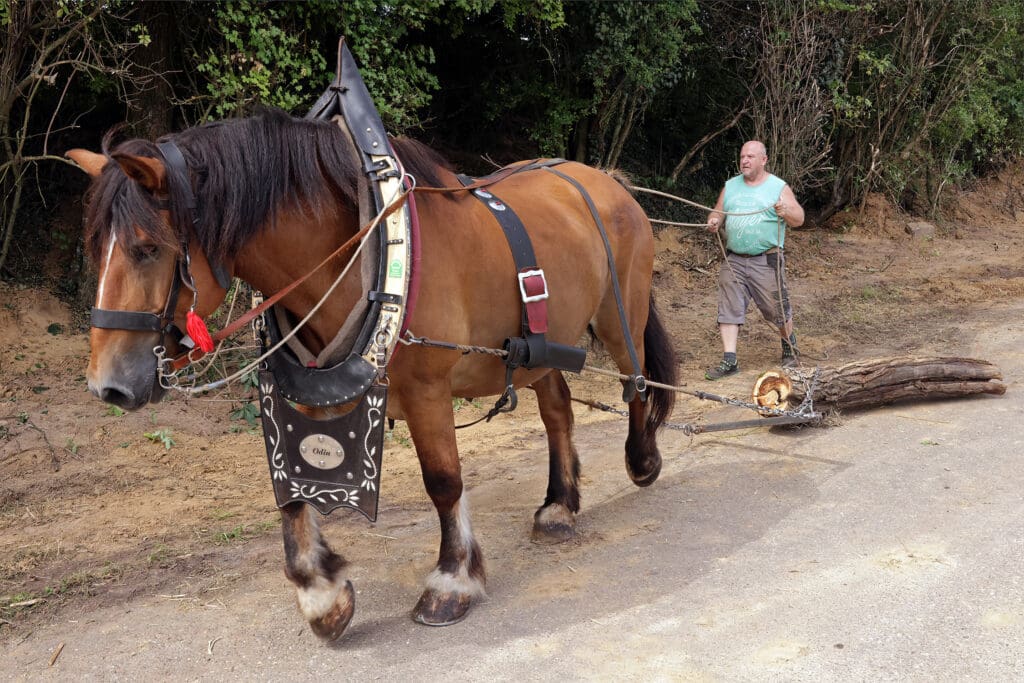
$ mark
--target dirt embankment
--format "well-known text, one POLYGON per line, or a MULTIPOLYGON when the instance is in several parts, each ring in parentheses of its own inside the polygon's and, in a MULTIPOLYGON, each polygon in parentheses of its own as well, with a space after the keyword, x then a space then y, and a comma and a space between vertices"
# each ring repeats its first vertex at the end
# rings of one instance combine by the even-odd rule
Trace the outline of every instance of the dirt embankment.
MULTIPOLYGON (((39 624, 84 613, 140 593, 175 595, 213 593, 261 563, 281 561, 276 538, 278 526, 259 432, 239 409, 252 397, 241 388, 209 398, 187 400, 179 396, 131 415, 109 408, 88 395, 84 377, 89 343, 65 306, 44 291, 4 286, 0 323, 0 557, 0 642, 17 642, 39 624)), ((1024 296, 1024 261, 1020 255, 1024 219, 1023 168, 1016 168, 959 195, 956 208, 929 239, 914 238, 903 230, 909 219, 879 197, 833 218, 827 226, 790 233, 787 252, 797 331, 806 363, 836 364, 860 358, 914 352, 957 355, 963 314, 1024 296)), ((713 387, 703 380, 703 368, 720 358, 714 299, 717 246, 702 230, 664 228, 657 231, 656 298, 679 352, 682 379, 691 387, 744 397, 758 372, 776 365, 780 351, 773 329, 753 316, 740 337, 741 374, 713 387)), ((459 434, 468 485, 499 476, 517 480, 516 467, 544 467, 536 462, 515 465, 491 455, 540 447, 544 431, 527 395, 517 414, 459 434)), ((388 438, 383 477, 382 514, 398 509, 429 510, 406 429, 400 424, 388 438)), ((569 378, 575 395, 616 404, 618 388, 604 378, 569 378)), ((683 397, 673 419, 678 422, 698 421, 713 406, 683 397)), ((526 518, 540 501, 535 492, 509 492, 526 518)), ((591 423, 619 418, 578 408, 577 429, 584 434, 591 423)), ((482 415, 482 406, 459 404, 458 423, 482 415)))

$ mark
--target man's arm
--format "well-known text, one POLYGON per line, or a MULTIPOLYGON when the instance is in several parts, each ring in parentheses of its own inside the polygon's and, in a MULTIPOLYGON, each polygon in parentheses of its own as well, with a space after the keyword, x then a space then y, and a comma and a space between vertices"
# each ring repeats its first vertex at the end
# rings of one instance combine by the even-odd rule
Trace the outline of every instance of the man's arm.
POLYGON ((804 210, 797 200, 790 186, 787 183, 783 188, 778 201, 774 207, 777 214, 789 227, 796 228, 804 224, 805 214, 804 210))
POLYGON ((720 193, 713 212, 709 213, 707 221, 707 229, 712 232, 716 232, 724 222, 725 215, 719 212, 723 211, 724 203, 724 187, 720 193))

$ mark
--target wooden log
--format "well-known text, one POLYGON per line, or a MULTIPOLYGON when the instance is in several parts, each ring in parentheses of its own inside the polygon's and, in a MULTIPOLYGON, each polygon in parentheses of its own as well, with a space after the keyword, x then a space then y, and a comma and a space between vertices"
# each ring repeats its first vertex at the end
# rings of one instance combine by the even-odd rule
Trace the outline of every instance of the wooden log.
MULTIPOLYGON (((839 367, 819 367, 813 397, 816 410, 865 408, 910 399, 927 400, 965 396, 983 393, 1001 395, 1006 391, 999 368, 984 360, 956 357, 926 357, 903 356, 856 361, 839 367)), ((787 401, 790 406, 802 403, 815 370, 813 366, 766 373, 759 377, 753 392, 754 401, 768 407, 782 407, 787 401)))

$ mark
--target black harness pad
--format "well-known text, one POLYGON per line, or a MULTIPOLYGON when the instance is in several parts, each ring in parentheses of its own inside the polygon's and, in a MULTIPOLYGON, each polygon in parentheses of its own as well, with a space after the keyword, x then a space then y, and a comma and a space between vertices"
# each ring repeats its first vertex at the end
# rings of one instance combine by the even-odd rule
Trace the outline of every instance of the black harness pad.
POLYGON ((260 407, 267 455, 277 507, 296 502, 308 503, 324 515, 339 507, 347 507, 359 512, 372 522, 377 519, 387 389, 386 385, 376 385, 366 391, 355 408, 345 415, 325 420, 315 420, 292 408, 278 390, 274 375, 263 369, 259 374, 260 407))
MULTIPOLYGON (((302 364, 286 344, 266 359, 266 365, 276 379, 279 391, 287 399, 303 405, 319 407, 340 405, 350 402, 365 392, 376 380, 377 372, 373 365, 355 352, 340 362, 329 368, 308 367, 302 364)), ((266 339, 263 344, 264 350, 278 343, 282 337, 276 321, 276 317, 272 312, 264 315, 266 339)))

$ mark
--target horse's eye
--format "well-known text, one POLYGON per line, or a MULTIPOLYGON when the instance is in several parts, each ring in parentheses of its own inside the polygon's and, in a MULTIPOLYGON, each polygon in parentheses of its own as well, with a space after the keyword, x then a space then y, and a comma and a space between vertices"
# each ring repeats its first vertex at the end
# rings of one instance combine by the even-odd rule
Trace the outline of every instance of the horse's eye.
POLYGON ((153 261, 157 259, 159 255, 159 247, 156 245, 138 245, 132 249, 132 258, 138 263, 145 263, 153 261))

